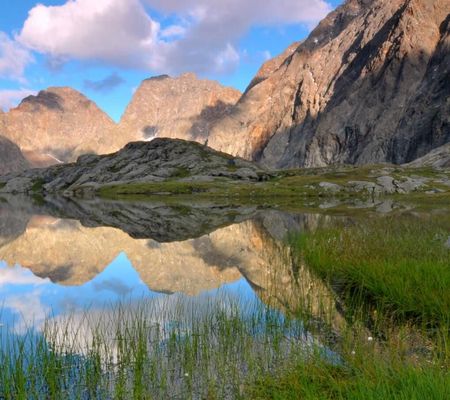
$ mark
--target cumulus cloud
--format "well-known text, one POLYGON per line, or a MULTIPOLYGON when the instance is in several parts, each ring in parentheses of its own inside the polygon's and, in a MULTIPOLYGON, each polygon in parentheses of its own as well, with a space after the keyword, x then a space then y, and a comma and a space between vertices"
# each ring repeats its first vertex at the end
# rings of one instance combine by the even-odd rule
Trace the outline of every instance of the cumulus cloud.
MULTIPOLYGON (((14 107, 24 98, 31 95, 35 95, 37 92, 31 89, 21 88, 22 89, 10 90, 0 90, 0 109, 7 111, 11 108, 14 107)), ((1 284, 1 278, 0 281, 1 284)))
POLYGON ((226 72, 235 68, 240 60, 240 55, 236 47, 239 40, 252 26, 270 26, 282 24, 303 24, 310 25, 325 16, 332 7, 324 0, 266 0, 262 6, 260 0, 70 0, 62 6, 52 6, 38 5, 31 10, 21 32, 17 37, 18 41, 29 48, 48 55, 52 60, 77 59, 104 62, 118 66, 144 69, 159 73, 176 73, 191 71, 199 73, 218 72, 226 72), (145 5, 158 12, 158 15, 170 16, 176 23, 164 28, 146 12, 145 5))
POLYGON ((26 66, 33 61, 33 58, 29 51, 16 41, 11 39, 6 33, 0 31, 0 77, 12 79, 20 81, 24 81, 24 74, 26 66))
POLYGON ((96 81, 90 80, 84 80, 84 87, 88 89, 100 92, 106 93, 111 91, 126 82, 124 79, 116 73, 114 73, 101 80, 96 81))
POLYGON ((31 9, 17 40, 31 49, 58 59, 70 58, 103 61, 116 65, 136 67, 140 67, 148 51, 153 45, 160 26, 148 16, 139 0, 71 0, 61 6, 47 6, 40 4, 31 9))
POLYGON ((36 286, 44 284, 49 282, 48 280, 42 279, 32 274, 29 270, 16 266, 12 268, 1 264, 0 269, 0 287, 8 285, 32 285, 36 286))

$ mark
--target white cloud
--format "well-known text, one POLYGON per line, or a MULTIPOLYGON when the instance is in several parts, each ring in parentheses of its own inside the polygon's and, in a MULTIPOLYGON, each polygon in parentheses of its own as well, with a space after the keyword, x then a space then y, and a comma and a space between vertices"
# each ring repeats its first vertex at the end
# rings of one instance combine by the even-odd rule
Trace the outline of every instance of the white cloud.
POLYGON ((161 31, 161 38, 168 39, 168 38, 181 37, 185 35, 186 33, 186 28, 180 25, 171 25, 161 31))
POLYGON ((36 286, 49 283, 49 279, 44 279, 37 277, 30 271, 26 269, 17 266, 12 268, 8 267, 3 264, 0 268, 0 287, 8 285, 32 285, 36 286))
POLYGON ((236 67, 240 58, 236 47, 239 40, 253 25, 270 26, 284 24, 310 24, 319 20, 332 9, 325 0, 266 0, 262 5, 260 0, 68 0, 63 6, 51 6, 37 5, 31 10, 21 32, 17 37, 18 41, 29 48, 49 56, 51 60, 77 59, 103 62, 117 66, 145 69, 160 73, 177 73, 191 71, 199 73, 218 72, 226 72, 236 67), (161 14, 169 15, 179 23, 161 29, 159 22, 151 18, 144 7, 144 3, 161 14))
POLYGON ((33 61, 33 58, 29 51, 17 42, 11 39, 8 35, 3 32, 0 32, 0 77, 13 79, 24 82, 25 81, 24 76, 25 69, 28 64, 33 61))
POLYGON ((31 95, 35 95, 37 92, 31 89, 21 88, 22 89, 10 90, 0 90, 0 109, 7 111, 11 108, 14 107, 24 98, 31 95))
POLYGON ((41 290, 37 289, 25 294, 10 296, 2 303, 2 307, 8 310, 16 316, 16 319, 12 330, 16 333, 21 334, 25 333, 29 329, 34 328, 38 330, 42 329, 43 325, 50 313, 51 309, 42 302, 42 295, 41 290))
POLYGON ((58 59, 71 58, 86 60, 95 60, 123 66, 141 67, 147 53, 152 47, 160 26, 148 16, 139 0, 71 0, 62 6, 46 6, 39 4, 29 11, 29 16, 16 40, 34 50, 58 59))

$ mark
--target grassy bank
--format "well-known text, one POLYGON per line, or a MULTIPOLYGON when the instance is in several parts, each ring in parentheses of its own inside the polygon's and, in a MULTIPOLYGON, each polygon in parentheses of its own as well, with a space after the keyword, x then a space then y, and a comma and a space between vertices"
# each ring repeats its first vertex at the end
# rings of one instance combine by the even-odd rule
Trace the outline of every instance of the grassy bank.
POLYGON ((264 375, 248 388, 248 397, 254 399, 418 399, 447 399, 450 395, 450 249, 445 246, 450 234, 450 220, 447 213, 433 215, 399 215, 389 217, 343 220, 312 232, 304 233, 291 239, 300 263, 304 263, 333 289, 348 324, 337 344, 342 360, 342 365, 332 365, 316 358, 293 364, 290 369, 278 371, 275 375, 264 375))
POLYGON ((428 194, 429 198, 441 198, 450 196, 450 186, 441 182, 450 177, 450 173, 428 169, 406 169, 398 167, 386 170, 384 166, 348 167, 334 167, 273 172, 273 178, 262 182, 242 181, 216 177, 206 181, 191 179, 170 179, 160 182, 138 182, 106 185, 98 189, 99 196, 106 198, 124 198, 131 196, 191 195, 198 197, 211 197, 241 199, 252 199, 261 200, 298 198, 331 197, 342 199, 366 198, 373 196, 370 190, 354 190, 349 186, 349 182, 360 181, 375 184, 378 177, 388 174, 399 181, 404 181, 412 177, 421 177, 426 183, 419 189, 408 195, 419 197, 429 190, 436 190, 436 193, 428 194), (338 186, 320 186, 324 183, 338 186))
POLYGON ((390 312, 394 318, 415 320, 431 325, 444 323, 450 326, 450 250, 446 244, 450 236, 450 219, 447 212, 418 217, 413 214, 394 215, 378 218, 373 217, 342 224, 301 235, 295 243, 298 252, 308 266, 338 291, 343 298, 362 301, 379 311, 390 312))

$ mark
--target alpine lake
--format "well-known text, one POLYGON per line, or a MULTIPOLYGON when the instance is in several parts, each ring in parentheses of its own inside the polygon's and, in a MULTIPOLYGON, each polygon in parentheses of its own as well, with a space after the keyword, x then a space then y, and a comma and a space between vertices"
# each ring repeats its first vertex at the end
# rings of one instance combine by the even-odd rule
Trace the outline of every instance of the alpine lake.
POLYGON ((367 197, 363 199, 307 198, 285 200, 281 197, 244 202, 232 199, 184 196, 150 196, 80 199, 51 196, 45 198, 2 195, 0 207, 0 399, 398 399, 450 399, 450 204, 447 197, 367 197))

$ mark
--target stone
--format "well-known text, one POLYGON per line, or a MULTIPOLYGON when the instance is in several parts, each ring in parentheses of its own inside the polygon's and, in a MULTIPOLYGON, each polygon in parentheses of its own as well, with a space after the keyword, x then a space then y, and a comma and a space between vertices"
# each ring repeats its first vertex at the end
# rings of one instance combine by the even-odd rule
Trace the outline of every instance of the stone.
POLYGON ((399 181, 398 180, 396 184, 398 188, 398 192, 403 193, 410 193, 416 191, 424 186, 428 180, 425 178, 415 178, 407 177, 406 180, 401 182, 399 181))
POLYGON ((382 188, 385 194, 393 194, 397 192, 397 188, 394 182, 394 178, 390 176, 382 176, 377 178, 377 182, 382 188))
POLYGON ((326 182, 320 182, 319 185, 320 188, 328 192, 337 193, 344 189, 343 188, 343 187, 337 184, 326 182))
POLYGON ((349 181, 347 184, 347 188, 351 191, 357 192, 360 193, 364 192, 373 195, 379 194, 382 190, 382 188, 373 182, 363 181, 349 181))

